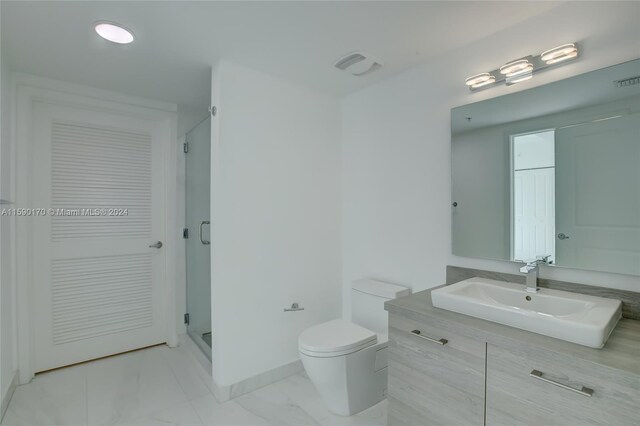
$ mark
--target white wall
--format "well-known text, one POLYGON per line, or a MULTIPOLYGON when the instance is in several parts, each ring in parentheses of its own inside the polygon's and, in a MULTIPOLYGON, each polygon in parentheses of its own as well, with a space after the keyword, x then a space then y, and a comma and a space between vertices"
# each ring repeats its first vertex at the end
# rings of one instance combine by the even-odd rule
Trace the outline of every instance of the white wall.
MULTIPOLYGON (((15 307, 15 244, 15 217, 0 216, 0 401, 4 401, 16 371, 16 331, 14 305, 15 307)), ((13 88, 11 71, 3 60, 0 64, 0 97, 1 101, 0 112, 0 124, 1 128, 0 141, 0 198, 14 200, 13 181, 14 172, 13 163, 14 148, 13 137, 13 88)), ((14 207, 10 205, 0 205, 0 210, 4 207, 14 207)))
POLYGON ((340 316, 340 110, 338 101, 308 89, 224 60, 214 71, 213 98, 219 112, 212 123, 212 297, 213 347, 213 376, 218 385, 229 385, 297 360, 297 336, 307 327, 340 316), (300 312, 282 312, 295 301, 306 309, 300 312))
MULTIPOLYGON (((450 108, 532 87, 640 57, 640 8, 637 3, 596 2, 588 3, 570 3, 461 49, 449 53, 347 97, 343 102, 343 307, 345 315, 349 315, 349 288, 351 280, 365 275, 409 285, 416 291, 444 283, 446 264, 516 273, 518 266, 512 263, 455 257, 451 254, 450 139, 450 108), (503 86, 471 94, 465 87, 464 79, 470 75, 495 68, 502 63, 564 43, 579 42, 583 56, 576 62, 535 76, 532 81, 509 87, 503 86)), ((546 269, 541 275, 556 279, 613 287, 640 290, 639 277, 563 269, 546 269)))

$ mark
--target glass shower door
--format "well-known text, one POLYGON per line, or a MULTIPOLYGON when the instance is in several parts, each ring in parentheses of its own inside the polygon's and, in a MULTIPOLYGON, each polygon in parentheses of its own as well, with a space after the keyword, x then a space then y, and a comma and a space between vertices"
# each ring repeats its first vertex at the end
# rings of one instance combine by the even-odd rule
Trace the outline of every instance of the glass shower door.
POLYGON ((211 117, 210 116, 186 134, 187 149, 186 156, 186 224, 188 235, 186 242, 186 276, 188 321, 187 332, 210 360, 212 343, 211 328, 211 295, 210 262, 211 257, 210 234, 210 155, 211 117))

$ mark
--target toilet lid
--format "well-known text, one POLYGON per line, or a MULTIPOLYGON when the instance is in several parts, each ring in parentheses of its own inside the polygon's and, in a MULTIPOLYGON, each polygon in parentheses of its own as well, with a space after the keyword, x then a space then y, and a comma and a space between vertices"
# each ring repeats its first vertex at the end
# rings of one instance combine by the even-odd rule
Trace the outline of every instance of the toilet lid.
POLYGON ((302 333, 299 338, 299 346, 300 350, 321 354, 335 353, 338 352, 344 353, 350 349, 360 349, 375 343, 377 339, 376 333, 358 325, 342 319, 337 319, 311 327, 302 333))

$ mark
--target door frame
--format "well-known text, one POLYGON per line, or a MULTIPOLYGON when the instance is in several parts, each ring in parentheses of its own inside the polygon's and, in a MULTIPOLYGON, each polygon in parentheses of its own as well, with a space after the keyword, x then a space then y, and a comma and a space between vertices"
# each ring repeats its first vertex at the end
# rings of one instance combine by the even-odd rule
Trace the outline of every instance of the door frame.
MULTIPOLYGON (((161 291, 166 343, 171 347, 178 346, 176 284, 181 281, 177 275, 176 261, 181 233, 177 221, 177 152, 174 145, 177 141, 177 105, 147 100, 107 91, 24 74, 15 74, 16 102, 15 115, 16 133, 16 167, 15 206, 23 208, 45 208, 49 207, 32 205, 31 157, 33 152, 32 122, 34 118, 33 107, 37 102, 83 108, 99 112, 122 114, 153 120, 160 126, 165 126, 167 135, 161 140, 166 173, 164 178, 165 218, 164 226, 166 243, 163 252, 165 267, 165 281, 161 291)), ((29 383, 34 376, 34 335, 33 312, 34 290, 33 276, 30 264, 33 259, 32 249, 35 242, 31 217, 21 217, 16 222, 16 273, 17 365, 20 384, 29 383)))
POLYGON ((507 131, 506 136, 508 140, 509 160, 509 219, 510 223, 509 228, 509 248, 510 254, 509 254, 511 261, 515 261, 514 257, 515 250, 514 246, 515 228, 514 206, 515 192, 514 179, 515 181, 515 172, 514 168, 515 164, 514 153, 515 153, 514 146, 514 140, 516 137, 551 131, 556 131, 556 127, 552 127, 550 128, 543 128, 539 130, 517 131, 507 131))

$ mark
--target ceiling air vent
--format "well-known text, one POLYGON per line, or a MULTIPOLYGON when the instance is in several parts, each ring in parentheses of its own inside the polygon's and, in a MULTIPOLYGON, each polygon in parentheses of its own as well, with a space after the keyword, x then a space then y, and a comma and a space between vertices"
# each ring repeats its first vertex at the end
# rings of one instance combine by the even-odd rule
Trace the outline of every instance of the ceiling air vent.
POLYGON ((632 77, 620 80, 617 80, 614 82, 616 86, 620 88, 623 87, 631 86, 633 85, 640 84, 640 76, 634 76, 636 77, 632 77))
POLYGON ((383 62, 371 55, 363 52, 351 52, 340 58, 332 65, 340 70, 348 72, 355 76, 363 76, 373 72, 382 67, 383 62))

